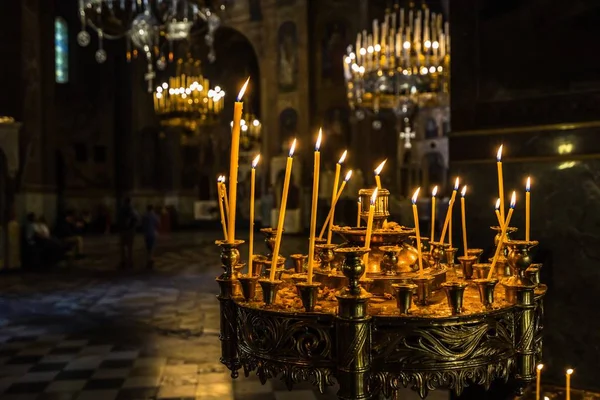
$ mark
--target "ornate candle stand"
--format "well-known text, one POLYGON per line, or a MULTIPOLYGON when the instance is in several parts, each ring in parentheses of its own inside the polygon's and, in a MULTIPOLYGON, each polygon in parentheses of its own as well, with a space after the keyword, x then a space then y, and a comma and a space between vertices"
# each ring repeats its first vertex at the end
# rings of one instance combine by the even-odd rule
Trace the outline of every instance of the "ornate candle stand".
MULTIPOLYGON (((518 392, 535 380, 535 365, 541 360, 543 304, 546 286, 537 282, 539 266, 531 266, 530 250, 538 242, 506 241, 506 260, 511 270, 511 277, 464 279, 445 275, 446 268, 438 245, 435 256, 437 267, 426 264, 422 274, 418 272, 414 248, 405 242, 414 231, 381 221, 370 242, 383 256, 377 272, 371 272, 364 262, 364 231, 359 228, 336 227, 334 231, 348 241, 332 251, 344 261, 327 274, 314 274, 315 284, 310 287, 287 269, 277 283, 278 293, 271 293, 270 285, 261 284, 272 294, 265 297, 257 284, 255 297, 243 298, 237 287, 237 278, 233 271, 240 254, 235 252, 241 241, 230 244, 220 240, 222 265, 225 271, 217 280, 220 286, 222 362, 231 370, 234 378, 241 368, 247 376, 254 371, 263 383, 270 378, 281 378, 291 390, 295 383, 310 381, 323 392, 327 386, 339 384, 339 399, 369 399, 381 394, 389 397, 402 387, 410 387, 425 398, 430 390, 445 388, 460 394, 468 385, 481 385, 488 388, 494 380, 504 380, 518 392), (419 287, 420 295, 413 295, 419 287)), ((380 216, 388 212, 385 205, 380 216)))

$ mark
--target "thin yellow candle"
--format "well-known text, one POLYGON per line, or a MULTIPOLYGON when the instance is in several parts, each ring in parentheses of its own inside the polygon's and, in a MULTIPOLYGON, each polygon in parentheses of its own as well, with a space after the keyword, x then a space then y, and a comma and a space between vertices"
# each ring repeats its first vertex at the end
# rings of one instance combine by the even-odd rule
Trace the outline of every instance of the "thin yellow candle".
POLYGON ((431 212, 431 230, 430 241, 434 241, 435 230, 436 208, 436 197, 438 189, 438 186, 435 186, 432 191, 431 212))
POLYGON ((571 378, 572 373, 573 375, 574 370, 570 368, 566 370, 566 400, 570 400, 571 396, 570 397, 571 378))
POLYGON ((489 279, 491 279, 494 270, 498 260, 500 253, 501 249, 503 248, 506 232, 513 214, 516 201, 516 192, 513 191, 511 198, 510 209, 505 222, 502 228, 500 238, 498 242, 494 256, 492 260, 491 267, 487 277, 489 279))
POLYGON ((221 188, 223 192, 223 196, 225 209, 225 215, 226 219, 229 218, 230 213, 229 204, 227 193, 227 187, 225 183, 226 182, 226 178, 223 174, 221 184, 221 188))
MULTIPOLYGON (((330 213, 334 215, 335 209, 335 204, 334 200, 338 191, 339 181, 341 170, 341 164, 344 162, 347 155, 347 150, 345 150, 336 165, 335 171, 334 182, 332 193, 330 213)), ((327 244, 331 244, 332 237, 332 233, 331 229, 333 226, 333 218, 331 218, 329 224, 329 228, 327 240, 327 244)))
POLYGON ((321 128, 315 145, 314 160, 313 183, 311 218, 310 227, 309 246, 308 263, 307 280, 308 284, 312 284, 314 261, 314 252, 316 228, 319 183, 320 165, 320 148, 322 137, 322 130, 321 128))
POLYGON ((255 190, 256 172, 256 168, 260 159, 260 154, 253 159, 252 164, 251 172, 250 193, 250 212, 249 243, 248 275, 249 277, 253 277, 253 254, 254 232, 255 203, 255 190))
POLYGON ((359 227, 361 226, 361 218, 362 202, 360 197, 359 196, 357 203, 357 219, 356 226, 359 227))
POLYGON ((419 187, 413 195, 412 200, 413 215, 414 219, 415 229, 415 233, 417 241, 418 260, 419 268, 419 274, 423 274, 422 252, 421 243, 420 231, 418 213, 417 204, 417 200, 420 189, 419 187))
POLYGON ((250 79, 249 77, 238 94, 237 100, 234 104, 232 135, 230 161, 230 172, 229 183, 230 187, 229 196, 229 202, 230 208, 228 216, 229 217, 228 230, 228 239, 230 243, 233 243, 235 239, 235 227, 236 215, 237 193, 238 166, 240 134, 241 128, 240 124, 243 108, 243 103, 241 101, 250 79))
POLYGON ((318 239, 322 239, 326 228, 329 226, 331 221, 333 220, 335 207, 337 203, 340 198, 345 187, 352 175, 352 170, 349 170, 346 175, 343 182, 335 196, 333 203, 333 207, 330 211, 324 223, 318 239))
POLYGON ((217 181, 218 197, 219 208, 222 228, 223 228, 224 238, 226 241, 227 239, 227 229, 226 220, 223 207, 223 195, 224 197, 223 188, 223 184, 224 176, 219 176, 217 181))
POLYGON ((530 240, 530 195, 531 181, 530 177, 527 178, 526 187, 526 223, 525 236, 525 240, 528 241, 530 240))
POLYGON ((270 280, 275 281, 275 275, 280 248, 283 229, 285 218, 286 207, 293 162, 293 156, 296 144, 296 139, 294 139, 290 149, 287 161, 281 202, 277 227, 276 236, 270 273, 270 280))
POLYGON ((502 160, 502 155, 503 145, 501 145, 497 152, 497 168, 499 191, 499 197, 501 201, 500 208, 500 212, 502 224, 500 225, 504 225, 505 217, 505 206, 504 193, 503 170, 502 163, 501 158, 502 160))
POLYGON ((374 173, 377 187, 380 191, 382 189, 380 177, 380 174, 384 166, 387 161, 387 159, 386 158, 374 171, 374 173))
MULTIPOLYGON (((449 244, 450 248, 453 248, 453 214, 451 211, 448 228, 449 244)), ((452 208, 453 210, 453 203, 451 200, 449 203, 449 208, 452 208)))
POLYGON ((538 364, 536 368, 536 400, 540 400, 541 394, 541 373, 543 368, 543 364, 538 364))
POLYGON ((499 228, 502 229, 502 221, 499 209, 500 209, 501 200, 498 198, 495 205, 495 213, 497 217, 498 223, 499 228))
POLYGON ((463 244, 464 256, 468 255, 467 233, 466 222, 466 212, 465 197, 467 189, 467 186, 465 185, 462 190, 461 193, 461 208, 462 226, 463 240, 463 244))
POLYGON ((455 181, 455 184, 454 189, 452 193, 447 212, 445 221, 443 227, 442 233, 440 239, 440 243, 444 243, 447 230, 448 230, 449 224, 451 218, 453 207, 454 202, 455 200, 459 185, 459 178, 457 177, 455 181))
MULTIPOLYGON (((373 192, 371 197, 366 229, 365 240, 365 248, 370 248, 371 236, 372 236, 373 222, 375 206, 376 198, 377 198, 378 188, 376 188, 373 192)), ((364 260, 365 267, 368 271, 369 253, 365 253, 364 260)))

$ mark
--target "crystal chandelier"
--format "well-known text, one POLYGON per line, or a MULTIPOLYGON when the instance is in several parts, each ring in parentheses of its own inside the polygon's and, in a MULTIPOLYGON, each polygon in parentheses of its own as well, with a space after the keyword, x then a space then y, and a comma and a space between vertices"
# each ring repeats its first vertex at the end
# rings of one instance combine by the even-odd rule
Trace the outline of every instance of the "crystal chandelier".
MULTIPOLYGON (((205 21, 207 28, 205 41, 209 48, 208 60, 215 61, 214 42, 214 34, 221 24, 221 19, 200 0, 79 0, 79 10, 81 29, 77 36, 77 43, 84 47, 90 45, 91 37, 86 28, 91 28, 98 36, 98 47, 95 53, 95 58, 98 63, 104 63, 108 57, 104 47, 104 39, 112 40, 125 39, 127 61, 137 58, 140 51, 145 58, 148 67, 144 78, 148 83, 148 92, 152 92, 155 75, 154 64, 160 70, 164 70, 169 62, 173 62, 173 42, 187 38, 191 28, 197 21, 205 21)), ((222 4, 219 8, 223 10, 226 5, 222 4)))
MULTIPOLYGON (((384 21, 380 24, 378 20, 373 21, 371 34, 365 30, 358 33, 355 46, 349 46, 347 54, 343 61, 348 100, 351 107, 357 110, 357 118, 364 119, 366 110, 377 114, 381 110, 392 110, 397 117, 404 119, 405 127, 409 124, 409 118, 423 101, 446 96, 448 91, 450 56, 450 39, 448 22, 444 22, 442 14, 432 13, 425 3, 418 10, 412 1, 407 9, 396 7, 392 10, 386 10, 384 21)), ((376 120, 373 124, 373 129, 381 129, 381 122, 376 120)))
POLYGON ((218 85, 211 89, 209 80, 202 75, 200 61, 190 58, 185 62, 181 59, 177 60, 176 74, 156 88, 154 94, 154 110, 159 117, 163 126, 178 126, 193 132, 197 127, 217 123, 219 114, 223 110, 225 93, 218 85))

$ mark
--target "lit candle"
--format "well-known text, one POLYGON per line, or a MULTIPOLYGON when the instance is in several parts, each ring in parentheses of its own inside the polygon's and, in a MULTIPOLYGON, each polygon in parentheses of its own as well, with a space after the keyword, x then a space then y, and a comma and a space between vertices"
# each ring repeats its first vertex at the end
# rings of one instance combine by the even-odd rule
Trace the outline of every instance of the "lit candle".
POLYGON ((227 187, 225 183, 226 182, 226 178, 223 174, 221 184, 223 195, 225 210, 225 215, 226 219, 228 218, 230 214, 229 209, 229 203, 227 193, 227 187))
POLYGON ((501 202, 499 198, 498 198, 495 205, 495 213, 497 217, 498 223, 499 228, 502 229, 502 222, 501 218, 500 211, 499 212, 501 202))
POLYGON ((573 375, 574 370, 570 368, 566 370, 566 400, 570 400, 570 394, 571 378, 572 373, 573 375))
POLYGON ((435 228, 436 210, 436 197, 438 189, 438 186, 435 186, 432 191, 432 199, 431 204, 432 208, 431 213, 431 230, 430 241, 434 241, 435 228))
POLYGON ((228 239, 231 244, 235 239, 235 226, 236 214, 237 192, 238 164, 240 135, 241 127, 240 123, 243 109, 243 103, 241 101, 250 79, 249 77, 238 94, 237 100, 234 104, 234 109, 230 161, 230 171, 229 186, 230 184, 229 199, 230 208, 228 216, 229 217, 228 230, 228 239))
MULTIPOLYGON (((344 162, 347 155, 347 150, 345 150, 336 165, 335 171, 334 182, 332 193, 330 213, 334 213, 335 206, 334 202, 338 189, 339 181, 341 170, 341 164, 344 162)), ((329 222, 329 228, 327 240, 327 244, 331 244, 332 234, 331 229, 333 225, 333 218, 331 218, 329 222)))
POLYGON ((541 372, 543 368, 543 364, 538 364, 536 368, 536 400, 540 400, 541 392, 541 372))
POLYGON ((502 160, 502 155, 503 145, 501 145, 497 152, 497 168, 499 191, 499 197, 501 201, 500 208, 501 221, 502 221, 501 225, 504 225, 505 217, 505 208, 504 191, 503 172, 502 163, 501 158, 502 160))
POLYGON ((249 277, 253 277, 253 251, 254 229, 255 200, 255 188, 256 172, 256 168, 260 159, 260 154, 253 159, 252 164, 251 172, 250 195, 250 212, 249 243, 248 275, 249 277))
MULTIPOLYGON (((326 227, 332 225, 330 223, 334 216, 334 211, 338 201, 340 198, 345 187, 347 183, 350 179, 352 175, 352 170, 349 170, 346 175, 343 182, 335 196, 333 202, 333 206, 330 211, 324 223, 321 231, 319 237, 320 240, 323 237, 326 227)), ((331 228, 330 231, 331 233, 331 228)))
MULTIPOLYGON (((371 197, 369 210, 366 230, 365 241, 365 248, 369 248, 370 246, 371 239, 373 226, 373 222, 375 206, 376 198, 377 198, 378 188, 376 188, 373 192, 371 197)), ((369 254, 370 253, 366 253, 364 257, 364 262, 366 270, 368 270, 369 254)))
POLYGON ((384 166, 387 161, 387 159, 386 158, 374 171, 374 173, 377 187, 380 191, 382 189, 380 177, 380 174, 384 166))
POLYGON ((464 256, 468 255, 467 233, 466 224, 466 212, 465 197, 467 189, 467 186, 465 185, 462 190, 461 193, 461 208, 462 224, 463 242, 464 256))
POLYGON ((360 197, 359 196, 357 203, 357 219, 356 226, 359 227, 361 226, 361 216, 362 202, 360 197))
POLYGON ((455 184, 454 189, 452 193, 447 212, 445 221, 443 227, 442 233, 440 239, 440 243, 444 243, 447 230, 448 230, 449 224, 451 218, 453 206, 458 188, 459 186, 459 178, 457 177, 455 181, 455 184))
MULTIPOLYGON (((451 248, 453 248, 453 214, 451 210, 451 212, 448 226, 449 246, 451 248)), ((448 205, 449 209, 453 209, 453 202, 454 201, 450 200, 448 205)))
POLYGON ((277 267, 277 262, 279 255, 280 248, 283 229, 285 218, 285 214, 288 195, 290 181, 293 161, 293 156, 296 144, 296 140, 295 138, 291 146, 287 160, 284 181, 282 196, 276 234, 276 238, 273 253, 273 255, 270 273, 270 280, 275 281, 275 274, 277 267))
POLYGON ((531 182, 530 177, 527 178, 526 187, 526 223, 525 236, 525 240, 528 241, 530 240, 530 186, 531 182))
POLYGON ((314 256, 314 251, 316 228, 317 209, 318 201, 319 176, 320 170, 320 148, 322 137, 322 128, 319 132, 315 147, 314 158, 313 183, 312 202, 309 243, 308 265, 307 278, 307 283, 312 285, 314 256))
POLYGON ((494 270, 500 254, 502 248, 503 248, 506 232, 513 214, 514 209, 516 202, 516 192, 513 191, 511 198, 510 209, 505 222, 502 228, 500 238, 498 242, 494 256, 492 260, 491 267, 487 278, 491 279, 494 270))
POLYGON ((225 215, 223 207, 223 203, 224 191, 223 192, 224 183, 223 185, 224 180, 224 176, 219 176, 217 181, 218 197, 219 208, 222 226, 224 235, 224 239, 227 240, 227 228, 225 215))
POLYGON ((417 203, 418 194, 421 188, 418 188, 415 192, 412 198, 412 203, 413 213, 415 228, 415 233, 417 241, 418 260, 419 268, 419 273, 423 275, 422 253, 421 244, 420 231, 418 214, 417 203))

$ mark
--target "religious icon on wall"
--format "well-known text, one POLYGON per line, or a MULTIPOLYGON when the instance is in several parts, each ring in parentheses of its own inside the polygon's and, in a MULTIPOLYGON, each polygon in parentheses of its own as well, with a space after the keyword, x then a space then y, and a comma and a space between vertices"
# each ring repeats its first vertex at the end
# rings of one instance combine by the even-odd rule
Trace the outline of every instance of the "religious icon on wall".
POLYGON ((344 81, 342 60, 346 53, 347 40, 346 39, 346 24, 340 20, 326 24, 322 41, 322 45, 321 74, 324 79, 328 79, 333 83, 343 83, 344 81))
POLYGON ((295 24, 291 21, 287 21, 280 26, 278 34, 278 78, 280 91, 289 92, 296 90, 297 84, 298 64, 297 45, 298 47, 297 29, 295 24))

